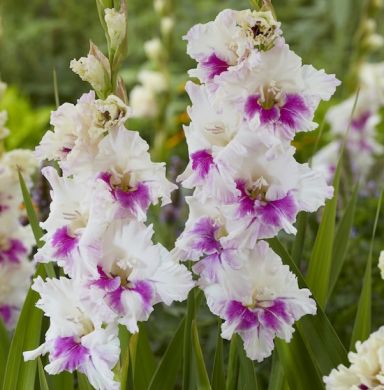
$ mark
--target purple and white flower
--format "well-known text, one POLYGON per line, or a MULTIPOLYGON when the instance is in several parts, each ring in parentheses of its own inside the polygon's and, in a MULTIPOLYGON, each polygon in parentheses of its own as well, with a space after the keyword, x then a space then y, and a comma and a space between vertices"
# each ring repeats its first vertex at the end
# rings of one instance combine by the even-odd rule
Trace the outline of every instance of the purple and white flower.
POLYGON ((250 359, 261 361, 272 353, 274 346, 274 338, 279 337, 286 341, 290 340, 294 331, 293 324, 305 314, 316 314, 316 304, 310 297, 310 291, 306 289, 299 289, 296 277, 290 271, 288 267, 282 264, 281 260, 268 246, 265 242, 260 241, 252 251, 246 250, 236 252, 242 263, 241 268, 235 270, 223 264, 218 282, 214 284, 201 280, 200 284, 205 293, 210 310, 225 321, 222 326, 222 337, 229 340, 235 332, 243 339, 245 351, 250 359))

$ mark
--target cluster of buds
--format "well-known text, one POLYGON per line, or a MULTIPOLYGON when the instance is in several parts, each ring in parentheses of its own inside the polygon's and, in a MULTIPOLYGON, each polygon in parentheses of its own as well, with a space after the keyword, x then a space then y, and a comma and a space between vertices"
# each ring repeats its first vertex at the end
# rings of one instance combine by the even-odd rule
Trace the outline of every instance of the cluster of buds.
POLYGON ((261 361, 272 353, 276 336, 289 341, 294 330, 293 323, 304 315, 316 313, 316 305, 308 289, 299 289, 296 277, 264 240, 276 236, 281 230, 294 234, 296 216, 300 211, 315 212, 333 193, 333 188, 328 186, 323 175, 296 161, 291 141, 298 131, 310 131, 318 126, 313 121, 314 113, 321 100, 329 100, 339 82, 335 77, 302 62, 284 41, 280 25, 270 10, 265 8, 258 11, 246 10, 242 11, 224 10, 211 22, 194 26, 186 35, 188 54, 197 61, 197 67, 189 72, 201 83, 188 82, 186 88, 192 102, 188 112, 192 122, 185 129, 190 161, 185 171, 179 178, 185 188, 194 189, 193 195, 186 199, 190 209, 189 218, 173 252, 175 258, 195 261, 193 269, 199 278, 198 284, 204 291, 210 310, 224 320, 221 335, 228 340, 237 332, 244 341, 244 347, 249 358, 261 361))
POLYGON ((167 66, 168 56, 174 23, 170 2, 166 0, 154 0, 154 8, 156 12, 160 17, 160 35, 149 40, 144 43, 144 50, 149 62, 149 68, 141 70, 138 75, 138 80, 140 83, 131 90, 129 98, 133 116, 144 118, 155 118, 161 114, 161 104, 159 104, 159 97, 169 91, 169 78, 167 66))
MULTIPOLYGON (((130 333, 138 332, 138 321, 147 321, 156 303, 168 304, 185 299, 193 285, 192 275, 185 266, 175 262, 166 247, 152 242, 153 227, 146 224, 148 208, 161 200, 162 204, 170 203, 170 193, 177 187, 166 179, 165 164, 152 162, 148 150, 148 145, 137 132, 128 130, 124 125, 132 110, 115 94, 110 93, 99 100, 93 91, 85 94, 74 104, 64 103, 51 116, 52 131, 46 133, 35 151, 40 160, 55 160, 61 172, 52 167, 43 168, 43 174, 51 185, 51 201, 49 218, 40 225, 47 232, 43 238, 45 243, 35 256, 35 260, 41 263, 54 261, 66 275, 60 278, 36 279, 31 287, 41 295, 37 305, 51 321, 44 343, 37 349, 23 353, 27 361, 43 354, 49 354, 49 363, 45 368, 49 374, 77 370, 87 375, 89 382, 98 390, 120 389, 115 373, 120 355, 118 326, 125 326, 130 333)), ((123 40, 120 29, 109 19, 116 17, 116 23, 122 23, 117 11, 105 9, 105 19, 110 40, 109 66, 112 71, 111 80, 116 78, 113 71, 115 40, 123 40)), ((94 87, 101 78, 90 73, 85 78, 94 87)))
MULTIPOLYGON (((34 240, 30 226, 24 226, 22 222, 25 215, 22 205, 23 201, 18 176, 20 171, 27 183, 31 185, 31 177, 37 168, 37 162, 31 151, 19 149, 5 152, 0 145, 0 319, 10 331, 14 328, 22 305, 31 282, 31 278, 34 272, 34 267, 29 258, 33 248, 34 240)), ((3 110, 0 114, 0 144, 10 131, 5 127, 5 121, 8 114, 3 110)), ((4 91, 6 87, 4 83, 0 83, 0 96, 4 91)))

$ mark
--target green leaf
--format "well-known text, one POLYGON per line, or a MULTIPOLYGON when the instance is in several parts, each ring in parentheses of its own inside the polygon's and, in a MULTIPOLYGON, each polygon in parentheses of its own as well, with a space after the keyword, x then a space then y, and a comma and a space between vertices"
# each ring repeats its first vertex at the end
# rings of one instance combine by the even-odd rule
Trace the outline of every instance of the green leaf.
MULTIPOLYGON (((41 239, 43 235, 43 231, 40 227, 36 213, 27 187, 22 175, 20 171, 18 173, 20 186, 22 193, 24 202, 26 209, 29 222, 35 238, 36 244, 38 248, 43 247, 44 243, 41 239)), ((56 277, 56 275, 53 267, 50 263, 48 264, 44 264, 44 267, 48 276, 52 278, 56 277)))
POLYGON ((122 325, 119 325, 119 337, 121 349, 120 362, 120 378, 121 390, 126 390, 127 388, 130 359, 130 335, 126 327, 122 325))
POLYGON ((292 257, 296 264, 299 265, 301 261, 304 247, 305 236, 306 232, 307 220, 307 213, 305 212, 300 212, 297 218, 297 234, 295 240, 293 244, 292 253, 292 257))
POLYGON ((331 295, 341 272, 345 259, 355 214, 356 205, 357 201, 358 189, 358 185, 356 185, 353 191, 351 198, 348 203, 345 210, 343 215, 337 227, 333 248, 332 261, 329 285, 328 300, 331 295))
POLYGON ((3 382, 4 375, 9 347, 9 339, 8 332, 3 323, 2 319, 0 317, 0 352, 1 350, 0 357, 0 384, 4 383, 3 382))
POLYGON ((50 387, 55 390, 73 390, 74 388, 74 373, 66 372, 62 372, 62 373, 55 375, 46 375, 50 384, 50 387))
POLYGON ((239 363, 237 350, 238 348, 238 336, 234 333, 230 342, 230 347, 229 354, 227 371, 226 390, 237 390, 238 377, 239 373, 239 363))
POLYGON ((204 359, 199 340, 198 332, 196 323, 193 319, 191 327, 193 347, 194 356, 196 361, 197 373, 197 379, 198 389, 206 390, 210 390, 211 387, 207 371, 205 364, 204 359))
POLYGON ((363 341, 367 339, 371 332, 372 300, 372 258, 374 241, 383 199, 383 190, 380 196, 378 202, 374 223, 368 259, 365 270, 362 289, 358 303, 358 307, 353 330, 351 340, 350 348, 354 350, 356 341, 363 341))
POLYGON ((214 361, 211 381, 212 385, 212 389, 217 390, 221 390, 225 388, 225 375, 224 370, 223 347, 223 340, 221 336, 221 322, 219 319, 218 324, 218 330, 216 346, 214 358, 214 361))
POLYGON ((130 337, 132 342, 132 339, 135 345, 131 351, 133 375, 133 381, 135 389, 147 389, 153 375, 156 369, 156 363, 149 343, 147 331, 144 323, 139 325, 140 331, 136 334, 130 337))
POLYGON ((275 350, 273 354, 272 361, 272 365, 271 372, 269 377, 268 390, 287 390, 290 388, 289 387, 285 379, 284 370, 283 366, 282 365, 279 360, 277 351, 275 350))
POLYGON ((78 385, 78 389, 81 390, 93 390, 93 388, 90 384, 87 378, 83 373, 77 372, 78 385))
POLYGON ((183 345, 183 387, 182 385, 183 390, 194 389, 194 377, 195 376, 191 375, 193 363, 191 360, 192 356, 192 335, 191 331, 192 321, 195 317, 195 289, 192 289, 189 294, 187 302, 187 311, 185 325, 183 345))
POLYGON ((275 340, 275 344, 279 355, 279 360, 283 366, 287 380, 291 389, 300 390, 307 390, 324 389, 321 377, 308 352, 299 332, 295 332, 289 344, 282 340, 278 339, 275 340))
MULTIPOLYGON (((37 364, 36 360, 32 361, 24 362, 22 354, 25 351, 31 350, 38 347, 40 340, 42 317, 42 311, 36 308, 35 304, 40 296, 30 288, 22 308, 11 343, 6 366, 3 388, 3 390, 26 389, 33 389, 36 372, 37 364)), ((39 265, 35 275, 45 277, 45 271, 43 266, 39 265)))
POLYGON ((148 390, 173 389, 175 385, 183 354, 183 340, 185 325, 185 318, 180 323, 176 332, 159 364, 158 365, 149 385, 148 390))
POLYGON ((247 357, 243 347, 239 341, 239 345, 237 349, 239 360, 239 374, 238 381, 239 381, 238 385, 240 389, 245 390, 256 390, 259 388, 258 386, 255 369, 253 361, 247 357))
POLYGON ((329 289, 329 284, 332 262, 333 247, 335 227, 338 191, 339 185, 341 166, 341 159, 340 159, 336 169, 334 180, 334 194, 333 198, 327 201, 324 208, 322 217, 316 237, 309 263, 308 273, 306 280, 313 294, 322 308, 324 308, 327 300, 329 289))
POLYGON ((45 373, 40 357, 37 360, 38 365, 39 381, 40 386, 40 390, 49 390, 49 385, 48 387, 47 379, 45 373))
MULTIPOLYGON (((326 315, 319 305, 317 305, 317 313, 315 316, 307 315, 297 322, 297 328, 307 349, 314 361, 316 361, 321 375, 328 375, 331 370, 339 364, 347 364, 347 353, 336 332, 332 326, 326 315)), ((304 278, 297 266, 293 260, 277 238, 272 238, 269 242, 272 249, 282 258, 283 262, 289 266, 292 272, 296 274, 299 284, 301 288, 308 288, 304 278)))

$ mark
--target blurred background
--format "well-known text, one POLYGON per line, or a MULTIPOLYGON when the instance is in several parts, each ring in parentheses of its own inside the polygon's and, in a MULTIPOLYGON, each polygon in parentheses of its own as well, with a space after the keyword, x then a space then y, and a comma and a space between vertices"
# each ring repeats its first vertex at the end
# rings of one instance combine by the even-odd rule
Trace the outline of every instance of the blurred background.
MULTIPOLYGON (((5 141, 8 149, 19 147, 34 148, 49 127, 49 116, 55 105, 53 73, 55 69, 60 102, 75 102, 81 94, 90 88, 68 69, 70 60, 87 54, 91 38, 105 53, 106 47, 94 0, 0 0, 0 79, 10 85, 0 103, 0 108, 8 111, 8 127, 12 135, 5 141)), ((187 71, 195 65, 186 53, 186 43, 180 38, 196 23, 203 23, 213 19, 224 8, 242 9, 250 7, 249 0, 169 0, 165 8, 160 9, 160 2, 151 0, 129 0, 129 34, 128 55, 121 73, 125 81, 132 105, 136 102, 138 110, 145 101, 153 108, 153 112, 141 112, 127 123, 130 129, 139 131, 152 147, 154 159, 167 161, 169 178, 173 181, 186 165, 188 158, 181 125, 188 123, 186 108, 189 102, 183 88, 188 78, 187 71), (155 89, 153 96, 140 86, 148 81, 148 75, 143 77, 143 70, 160 72, 165 79, 166 87, 155 89), (158 41, 165 50, 159 52, 158 41)), ((295 52, 303 58, 303 62, 336 74, 343 82, 332 101, 323 103, 318 111, 316 121, 320 123, 329 107, 349 96, 354 90, 353 68, 363 54, 371 61, 384 61, 384 47, 380 46, 362 54, 362 37, 367 19, 367 2, 360 0, 272 0, 287 42, 295 52)), ((347 341, 352 327, 365 264, 368 254, 378 193, 374 191, 364 195, 359 198, 352 239, 346 264, 328 312, 341 337, 347 341)), ((159 226, 157 239, 169 247, 182 228, 187 214, 183 201, 184 193, 176 192, 171 206, 152 212, 152 221, 159 226)), ((165 339, 173 332, 179 314, 184 311, 184 307, 176 306, 160 311, 150 326, 162 330, 159 334, 165 339)), ((384 283, 380 281, 378 268, 374 267, 374 329, 384 323, 383 299, 384 295, 384 283)), ((295 144, 299 161, 307 161, 311 155, 318 135, 318 130, 298 137, 295 144)), ((216 328, 211 326, 217 320, 202 310, 202 326, 206 325, 205 343, 208 351, 214 349, 216 328)), ((307 232, 308 253, 302 255, 306 260, 312 246, 319 216, 313 215, 309 221, 307 232)), ((376 260, 380 249, 384 249, 384 220, 380 218, 374 253, 376 260)), ((370 18, 376 21, 378 35, 384 36, 384 10, 378 8, 370 18)), ((153 346, 159 354, 166 344, 157 336, 153 346)), ((376 136, 384 145, 384 128, 382 120, 376 136)), ((328 142, 328 127, 325 125, 320 147, 328 142)), ((377 169, 382 171, 384 165, 382 157, 377 169)), ((284 236, 288 246, 292 239, 284 236)), ((45 191, 39 188, 38 197, 45 191)))

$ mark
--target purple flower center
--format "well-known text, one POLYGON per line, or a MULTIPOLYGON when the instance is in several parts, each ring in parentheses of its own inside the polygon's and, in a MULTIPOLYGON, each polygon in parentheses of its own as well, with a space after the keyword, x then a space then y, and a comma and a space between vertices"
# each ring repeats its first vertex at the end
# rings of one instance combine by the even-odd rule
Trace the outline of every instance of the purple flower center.
MULTIPOLYGON (((303 122, 303 119, 309 116, 310 112, 304 100, 300 95, 294 94, 287 94, 283 104, 276 102, 271 105, 263 106, 260 102, 260 95, 252 95, 247 98, 245 105, 245 112, 249 119, 252 119, 258 113, 262 125, 270 124, 274 123, 282 125, 285 129, 292 130, 301 130, 300 127, 303 122)), ((289 132, 287 135, 291 137, 293 135, 289 132)))
POLYGON ((2 318, 5 325, 9 325, 11 321, 13 308, 9 305, 3 305, 1 306, 0 307, 0 317, 2 318))
POLYGON ((61 371, 65 370, 71 372, 79 368, 90 355, 88 349, 81 344, 81 342, 77 342, 74 337, 60 337, 55 340, 54 348, 52 354, 52 359, 62 359, 61 371))
POLYGON ((235 321, 239 323, 236 328, 237 331, 251 329, 249 328, 263 326, 272 330, 275 331, 279 329, 282 322, 291 322, 291 317, 284 301, 280 299, 269 302, 262 301, 260 302, 256 302, 251 306, 247 306, 238 301, 230 301, 227 307, 226 314, 226 318, 230 323, 235 321))
POLYGON ((63 226, 57 230, 54 234, 52 238, 52 245, 56 250, 54 254, 55 256, 63 258, 64 257, 68 257, 75 248, 78 242, 78 238, 71 235, 67 226, 63 226))
POLYGON ((290 192, 286 196, 280 199, 268 202, 267 204, 257 207, 256 212, 261 218, 263 222, 268 225, 281 226, 283 220, 287 220, 290 222, 294 221, 298 210, 294 199, 290 192))
POLYGON ((228 70, 229 64, 223 60, 218 57, 215 53, 213 53, 207 58, 201 62, 202 67, 206 69, 207 73, 208 79, 212 79, 216 76, 228 70))
POLYGON ((358 131, 360 131, 364 130, 365 126, 366 126, 368 121, 371 116, 371 112, 369 111, 365 111, 367 112, 364 112, 359 116, 358 117, 353 119, 351 123, 352 128, 358 131))
POLYGON ((132 213, 136 213, 138 208, 146 211, 150 204, 150 197, 149 190, 146 184, 141 182, 137 183, 134 188, 129 187, 128 183, 113 184, 113 175, 107 172, 103 172, 98 177, 106 183, 107 183, 110 188, 110 191, 113 197, 119 202, 120 206, 125 209, 129 209, 132 213))
POLYGON ((207 176, 211 168, 214 163, 213 157, 209 151, 207 150, 200 150, 191 154, 190 159, 191 157, 192 163, 192 168, 193 170, 198 172, 199 177, 203 179, 207 176))
POLYGON ((20 240, 16 239, 9 239, 6 243, 1 245, 0 248, 0 263, 3 262, 7 261, 13 263, 18 263, 21 261, 20 257, 23 256, 27 255, 28 252, 27 249, 20 240))
POLYGON ((200 219, 195 225, 191 232, 193 234, 197 236, 193 244, 193 248, 207 254, 211 254, 215 252, 220 250, 220 244, 216 236, 220 228, 214 221, 214 220, 208 217, 200 219))

